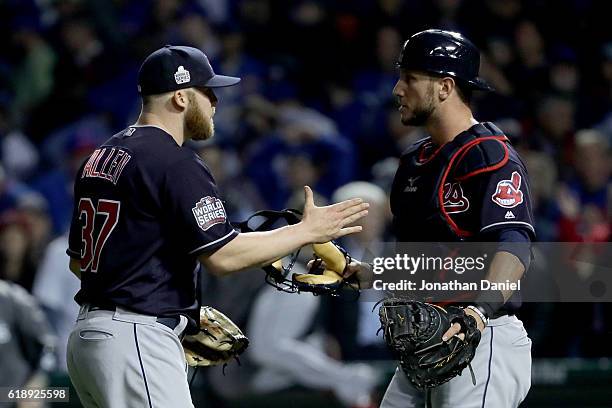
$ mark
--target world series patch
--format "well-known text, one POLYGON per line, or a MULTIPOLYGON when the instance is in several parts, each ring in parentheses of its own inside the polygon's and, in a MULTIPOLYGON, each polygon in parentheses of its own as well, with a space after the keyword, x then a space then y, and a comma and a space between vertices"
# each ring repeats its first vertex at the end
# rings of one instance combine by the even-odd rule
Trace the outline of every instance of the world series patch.
POLYGON ((190 72, 183 67, 185 66, 179 66, 177 70, 174 75, 175 81, 177 84, 181 84, 185 83, 190 82, 190 72))
POLYGON ((193 214, 198 225, 203 231, 206 231, 214 225, 225 223, 227 218, 225 210, 222 201, 215 197, 207 196, 200 199, 192 209, 193 214))
POLYGON ((516 171, 514 171, 511 176, 511 180, 502 180, 497 183, 496 191, 491 197, 493 202, 504 208, 512 208, 517 206, 523 202, 523 193, 520 189, 522 181, 521 175, 516 171))

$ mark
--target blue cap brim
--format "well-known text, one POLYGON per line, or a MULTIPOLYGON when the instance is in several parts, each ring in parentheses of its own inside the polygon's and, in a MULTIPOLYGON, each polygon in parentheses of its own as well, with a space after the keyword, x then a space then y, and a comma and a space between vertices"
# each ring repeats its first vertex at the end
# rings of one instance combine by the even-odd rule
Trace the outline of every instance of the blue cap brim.
POLYGON ((210 88, 225 87, 234 85, 240 82, 242 78, 220 75, 214 75, 211 79, 206 82, 205 86, 210 88))

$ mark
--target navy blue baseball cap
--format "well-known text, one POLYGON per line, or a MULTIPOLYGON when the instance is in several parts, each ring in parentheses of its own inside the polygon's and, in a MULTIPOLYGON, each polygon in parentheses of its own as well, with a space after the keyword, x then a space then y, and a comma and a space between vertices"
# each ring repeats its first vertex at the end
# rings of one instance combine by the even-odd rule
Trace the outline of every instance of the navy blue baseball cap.
POLYGON ((141 95, 147 95, 158 94, 193 87, 205 87, 212 88, 232 86, 240 82, 240 78, 220 75, 216 75, 206 55, 199 49, 186 46, 175 46, 167 45, 149 55, 141 65, 138 75, 138 90, 141 95))

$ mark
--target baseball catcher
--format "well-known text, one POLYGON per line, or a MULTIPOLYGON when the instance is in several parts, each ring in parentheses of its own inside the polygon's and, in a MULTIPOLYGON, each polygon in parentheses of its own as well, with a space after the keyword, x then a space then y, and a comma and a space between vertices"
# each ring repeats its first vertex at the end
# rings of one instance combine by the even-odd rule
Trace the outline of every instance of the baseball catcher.
POLYGON ((383 301, 379 310, 379 316, 385 341, 398 358, 402 369, 412 384, 421 390, 438 386, 461 374, 465 367, 469 365, 473 383, 475 384, 475 378, 470 365, 481 337, 481 333, 474 318, 466 314, 462 308, 453 306, 443 307, 432 304, 397 298, 388 298, 383 301), (461 334, 453 336, 445 342, 442 336, 455 322, 461 326, 461 334))
POLYGON ((219 311, 209 306, 203 306, 200 310, 200 332, 194 335, 186 336, 182 341, 186 360, 188 364, 193 367, 206 366, 214 366, 227 363, 231 360, 237 357, 248 348, 249 341, 237 325, 232 322, 229 318, 219 311))

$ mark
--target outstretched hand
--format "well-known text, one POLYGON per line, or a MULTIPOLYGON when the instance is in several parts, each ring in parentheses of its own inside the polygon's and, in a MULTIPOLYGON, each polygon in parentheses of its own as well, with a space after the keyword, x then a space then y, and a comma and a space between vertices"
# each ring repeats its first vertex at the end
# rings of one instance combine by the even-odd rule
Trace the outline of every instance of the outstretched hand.
POLYGON ((348 226, 367 215, 369 204, 364 202, 359 198, 352 199, 326 206, 319 207, 314 204, 314 198, 313 193, 310 187, 305 186, 305 203, 303 211, 302 223, 312 243, 322 243, 350 234, 362 231, 362 226, 348 226))

